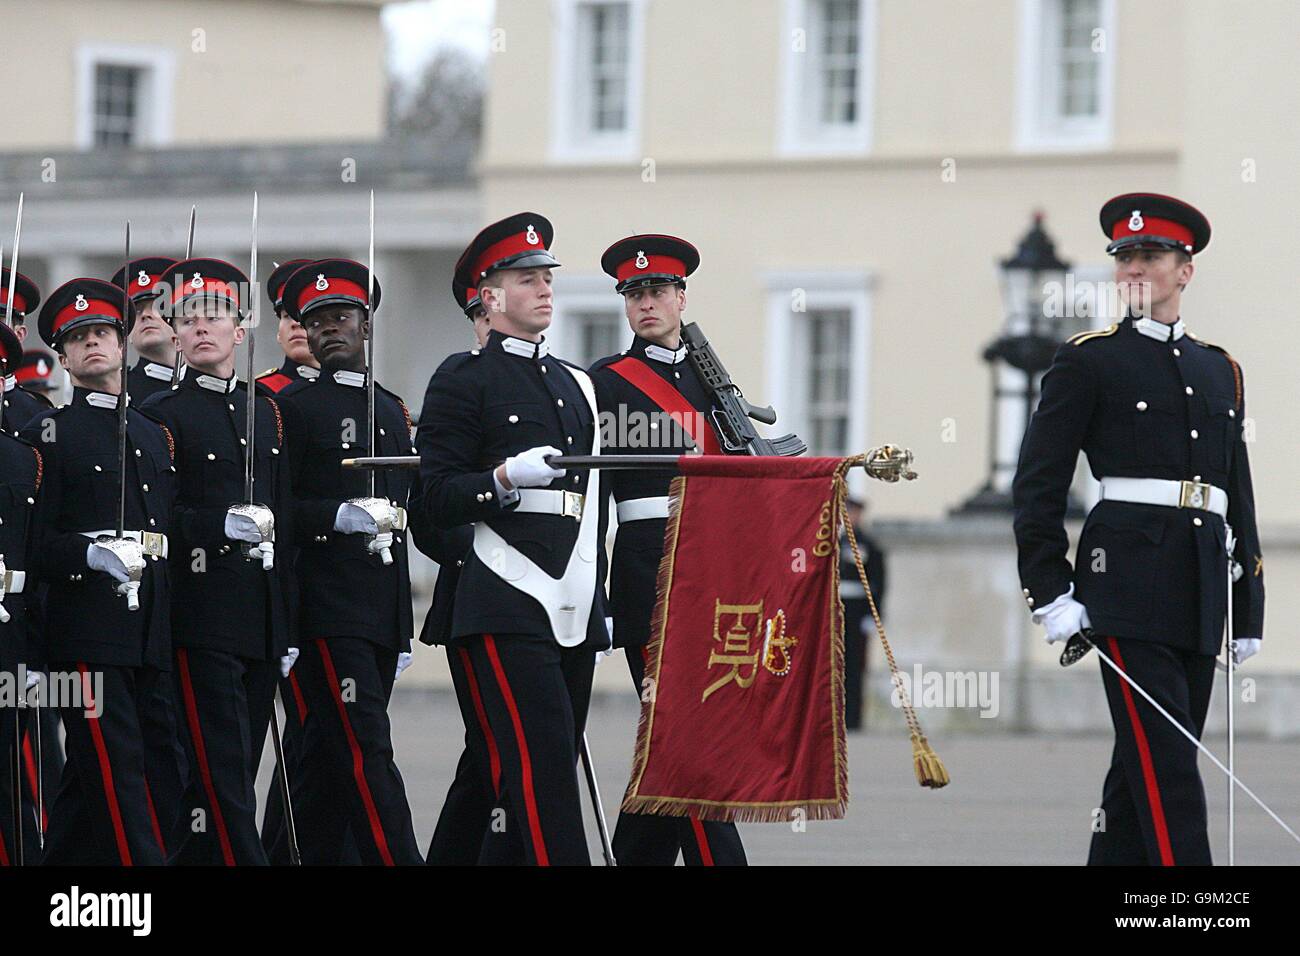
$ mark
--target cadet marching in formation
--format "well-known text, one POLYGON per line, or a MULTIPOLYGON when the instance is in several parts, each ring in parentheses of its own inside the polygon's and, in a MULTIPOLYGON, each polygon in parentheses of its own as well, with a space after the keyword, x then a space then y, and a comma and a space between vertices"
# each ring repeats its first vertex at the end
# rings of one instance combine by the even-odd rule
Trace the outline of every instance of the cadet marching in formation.
MULTIPOLYGON (((35 744, 58 775, 39 807, 41 788, 15 779, 36 716, 0 720, 5 796, 23 791, 22 810, 0 815, 0 864, 375 864, 589 864, 578 777, 597 651, 624 647, 634 693, 641 695, 669 497, 667 472, 557 468, 553 455, 634 455, 647 447, 599 423, 643 415, 653 452, 722 453, 710 416, 713 397, 688 360, 682 333, 687 281, 701 261, 689 241, 648 233, 615 241, 600 259, 632 331, 630 348, 583 369, 550 352, 554 229, 543 215, 526 211, 484 227, 456 262, 451 289, 477 344, 440 364, 427 385, 417 427, 403 398, 373 383, 365 345, 382 300, 379 279, 350 259, 294 259, 277 266, 266 285, 285 362, 249 384, 235 373, 235 350, 248 333, 250 277, 221 259, 134 258, 109 281, 74 277, 39 308, 39 333, 72 379, 72 400, 59 408, 16 382, 25 319, 41 305, 40 291, 26 277, 3 271, 3 294, 14 288, 14 329, 0 323, 5 393, 0 452, 0 668, 74 676, 83 692, 76 706, 60 701, 67 764, 51 723, 35 744), (419 641, 445 647, 466 741, 427 852, 418 846, 403 778, 394 759, 388 704, 415 637, 408 556, 410 542, 441 567, 419 641), (284 708, 282 788, 271 787, 259 833, 256 778, 279 691, 284 708), (344 469, 346 457, 419 455, 419 471, 344 469), (120 391, 128 338, 140 357, 120 391), (125 457, 119 451, 121 402, 126 401, 125 457), (611 513, 618 527, 607 559, 611 513)), ((1015 487, 1017 536, 1026 601, 1053 641, 1087 633, 1199 736, 1229 593, 1220 559, 1241 562, 1232 597, 1238 660, 1257 650, 1262 630, 1262 569, 1243 430, 1242 370, 1227 353, 1186 333, 1177 307, 1210 226, 1192 207, 1167 197, 1134 193, 1109 202, 1101 214, 1119 280, 1152 288, 1151 313, 1063 344, 1025 441, 1015 487), (1069 563, 1062 517, 1078 451, 1083 450, 1103 488, 1080 547, 1107 549, 1107 571, 1069 563)), ((1204 800, 1193 749, 1103 668, 1117 739, 1101 802, 1108 825, 1094 836, 1090 862, 1209 862, 1204 800)), ((734 824, 623 813, 611 842, 620 864, 744 865, 747 855, 734 824)), ((37 357, 28 381, 48 379, 55 357, 37 357)))

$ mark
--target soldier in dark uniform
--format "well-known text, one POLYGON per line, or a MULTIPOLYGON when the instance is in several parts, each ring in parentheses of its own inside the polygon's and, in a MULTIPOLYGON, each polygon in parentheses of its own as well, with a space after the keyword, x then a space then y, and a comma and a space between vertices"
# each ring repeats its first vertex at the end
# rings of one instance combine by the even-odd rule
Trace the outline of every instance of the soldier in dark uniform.
MULTIPOLYGON (((711 396, 695 374, 680 335, 687 277, 699 266, 699 253, 689 242, 665 235, 637 235, 616 242, 602 255, 602 269, 615 279, 634 338, 625 352, 598 360, 591 368, 602 416, 619 425, 617 437, 602 454, 722 453, 705 415, 712 408, 711 396), (688 425, 684 429, 669 413, 688 425), (645 435, 645 445, 635 439, 645 435)), ((669 471, 613 471, 606 475, 614 497, 618 522, 610 575, 610 608, 614 624, 614 646, 624 648, 634 688, 644 694, 646 654, 668 513, 669 471)), ((614 834, 614 854, 620 865, 673 865, 680 851, 686 865, 745 865, 746 857, 735 823, 621 813, 614 834)))
MULTIPOLYGON (((20 663, 27 663, 28 625, 27 614, 30 592, 36 582, 28 577, 31 520, 43 473, 42 457, 32 445, 0 432, 0 673, 17 676, 20 663)), ((15 748, 20 746, 19 719, 25 712, 7 704, 0 707, 0 802, 0 866, 20 865, 23 861, 39 858, 35 817, 24 800, 22 847, 23 859, 19 859, 11 802, 18 781, 14 780, 15 748)))
MULTIPOLYGON (((551 269, 559 265, 549 251, 553 230, 544 216, 524 212, 490 225, 480 232, 457 263, 456 279, 479 290, 492 326, 485 347, 450 356, 433 375, 427 388, 416 442, 421 457, 421 519, 447 531, 474 522, 473 547, 460 571, 452 615, 449 646, 467 649, 500 763, 500 806, 505 809, 507 831, 517 836, 529 864, 589 864, 577 779, 578 742, 585 724, 596 650, 609 645, 597 575, 598 515, 583 506, 589 492, 599 501, 599 474, 582 470, 568 474, 547 464, 544 457, 560 453, 587 454, 598 448, 593 391, 585 372, 551 355, 543 334, 552 321, 551 269)), ((485 843, 484 862, 497 862, 496 840, 485 843)))
MULTIPOLYGON (((293 795, 318 789, 346 808, 353 838, 363 863, 388 865, 421 864, 401 775, 394 762, 387 709, 401 653, 409 651, 413 628, 404 522, 410 476, 395 470, 375 475, 375 496, 367 495, 368 475, 342 469, 341 459, 365 454, 411 454, 410 415, 399 396, 375 386, 375 443, 367 434, 367 376, 365 346, 367 323, 367 269, 356 262, 334 259, 315 262, 294 273, 282 289, 286 311, 303 325, 322 372, 316 381, 298 381, 278 394, 299 413, 304 444, 294 478, 296 538, 301 547, 296 566, 300 596, 300 658, 294 667, 310 716, 293 795)), ((295 812, 301 821, 303 862, 337 863, 341 848, 315 846, 306 834, 328 828, 328 823, 312 819, 308 806, 295 799, 295 812)), ((380 304, 380 285, 374 282, 372 310, 380 304)))
POLYGON ((172 330, 163 312, 178 278, 175 272, 176 260, 165 257, 144 257, 135 260, 115 273, 110 281, 122 289, 129 278, 129 293, 138 317, 129 342, 139 355, 137 363, 128 373, 128 392, 133 402, 142 404, 149 396, 171 389, 176 351, 172 330))
MULTIPOLYGON (((40 705, 23 710, 21 751, 23 770, 25 812, 35 824, 39 807, 40 818, 47 827, 49 802, 56 792, 65 760, 60 738, 57 708, 46 706, 36 698, 40 705)), ((26 348, 15 376, 19 386, 28 392, 47 399, 57 392, 56 374, 61 374, 57 357, 42 348, 26 348)), ((35 583, 27 594, 26 655, 22 658, 27 666, 29 682, 35 679, 35 674, 44 671, 45 663, 40 657, 44 644, 44 586, 35 583)), ((39 841, 33 832, 31 839, 23 841, 27 860, 39 863, 41 855, 39 841)))
POLYGON ((277 340, 286 358, 279 368, 266 370, 257 376, 257 383, 273 393, 277 393, 299 379, 315 380, 319 375, 319 364, 311 352, 305 331, 299 322, 290 315, 284 306, 282 296, 284 285, 292 274, 313 260, 300 258, 288 260, 276 267, 267 280, 266 289, 278 321, 277 340))
MULTIPOLYGON (((846 535, 841 535, 839 550, 840 574, 840 596, 844 612, 845 669, 845 723, 848 730, 862 730, 865 711, 863 694, 869 656, 869 642, 866 629, 873 626, 866 590, 859 578, 853 552, 846 535)), ((886 577, 884 553, 875 539, 866 532, 861 523, 865 510, 864 502, 850 497, 846 502, 849 521, 853 524, 859 551, 878 612, 884 615, 886 577)))
POLYGON ((172 524, 172 605, 175 699, 181 703, 186 747, 192 772, 181 815, 191 822, 200 811, 206 825, 185 827, 171 859, 178 864, 229 865, 267 864, 256 821, 255 779, 270 718, 279 666, 289 644, 286 581, 291 570, 275 554, 275 539, 291 536, 289 517, 292 505, 290 466, 280 405, 268 395, 255 402, 253 505, 244 502, 247 443, 247 386, 235 375, 235 349, 246 337, 244 297, 250 294, 247 277, 235 266, 215 259, 191 259, 175 265, 174 271, 187 279, 174 289, 166 310, 185 362, 178 386, 150 397, 141 410, 163 423, 174 437, 179 489, 172 524))
POLYGON ((181 769, 174 762, 175 729, 170 711, 155 706, 154 683, 167 680, 171 657, 170 611, 167 565, 169 523, 175 495, 171 437, 164 427, 134 410, 128 411, 125 474, 118 453, 118 407, 121 369, 134 312, 117 287, 97 279, 75 279, 58 288, 40 311, 41 338, 58 352, 75 385, 71 403, 31 420, 22 435, 43 453, 44 475, 35 520, 31 567, 48 586, 45 656, 52 679, 69 681, 82 689, 81 707, 61 702, 68 760, 51 812, 45 859, 47 863, 163 864, 166 857, 166 828, 179 801, 181 769), (124 536, 114 537, 121 475, 126 490, 124 536))
MULTIPOLYGON (((1043 382, 1041 401, 1024 440, 1013 489, 1020 574, 1027 603, 1052 643, 1091 627, 1096 645, 1194 735, 1202 732, 1227 610, 1230 557, 1242 568, 1232 590, 1237 662, 1257 652, 1262 634, 1264 589, 1248 453, 1242 368, 1223 349, 1188 334, 1180 314, 1181 295, 1194 274, 1193 258, 1210 240, 1210 224, 1198 210, 1176 199, 1144 192, 1119 196, 1102 206, 1101 223, 1130 314, 1103 331, 1081 333, 1062 345, 1043 382), (1068 489, 1080 449, 1101 485, 1100 498, 1083 527, 1073 570, 1063 523, 1068 489)), ((1204 791, 1193 745, 1103 663, 1102 674, 1117 739, 1089 855, 1090 864, 1210 864, 1204 791)))
MULTIPOLYGON (((37 286, 21 273, 17 273, 13 279, 14 304, 12 329, 0 319, 0 379, 3 383, 3 399, 0 408, 0 430, 16 437, 31 418, 53 406, 47 398, 17 384, 16 374, 22 362, 23 344, 26 334, 24 322, 26 314, 34 312, 40 301, 40 292, 37 286)), ((4 313, 10 291, 11 273, 6 266, 0 269, 0 318, 4 313)))
MULTIPOLYGON (((464 643, 450 646, 455 593, 459 580, 459 571, 473 546, 473 527, 467 524, 447 530, 425 525, 418 513, 412 514, 412 534, 417 547, 439 565, 433 599, 418 640, 427 645, 447 645, 448 664, 465 728, 465 745, 437 822, 425 861, 431 865, 474 865, 479 861, 497 801, 500 757, 482 702, 482 696, 464 643)), ((476 289, 453 280, 453 296, 473 327, 476 347, 484 348, 489 330, 489 316, 476 289)), ((410 496, 415 502, 423 493, 418 478, 410 496)))

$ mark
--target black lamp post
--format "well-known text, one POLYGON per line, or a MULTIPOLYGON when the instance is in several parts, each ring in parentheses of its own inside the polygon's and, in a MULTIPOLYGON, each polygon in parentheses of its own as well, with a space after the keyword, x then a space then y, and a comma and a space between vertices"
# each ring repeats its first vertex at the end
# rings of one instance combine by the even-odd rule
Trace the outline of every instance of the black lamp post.
MULTIPOLYGON (((955 515, 1004 514, 1012 510, 1011 486, 1024 434, 1037 402, 1040 376, 1050 367, 1057 348, 1073 329, 1073 323, 1063 315, 1047 315, 1045 288, 1056 282, 1062 287, 1071 264, 1058 258, 1052 238, 1043 230, 1043 214, 1036 212, 1030 230, 1021 238, 1016 254, 1000 261, 1000 281, 1005 312, 1002 334, 984 349, 983 359, 990 367, 992 391, 989 437, 989 475, 983 486, 951 513, 955 515)), ((1072 517, 1083 513, 1072 497, 1067 510, 1072 517)), ((1059 303, 1064 299, 1059 294, 1053 298, 1059 303)))

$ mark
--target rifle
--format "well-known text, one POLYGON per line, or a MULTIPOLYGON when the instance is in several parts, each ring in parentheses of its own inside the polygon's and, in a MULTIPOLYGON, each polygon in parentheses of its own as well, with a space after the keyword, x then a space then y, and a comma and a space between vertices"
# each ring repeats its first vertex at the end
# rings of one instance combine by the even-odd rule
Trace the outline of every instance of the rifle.
POLYGON ((793 433, 774 439, 762 438, 748 419, 752 419, 770 425, 776 423, 776 412, 771 406, 757 407, 748 402, 723 365, 698 324, 684 323, 680 332, 688 358, 701 381, 712 396, 714 407, 710 415, 722 449, 728 454, 747 454, 759 456, 798 456, 807 452, 807 445, 793 433))

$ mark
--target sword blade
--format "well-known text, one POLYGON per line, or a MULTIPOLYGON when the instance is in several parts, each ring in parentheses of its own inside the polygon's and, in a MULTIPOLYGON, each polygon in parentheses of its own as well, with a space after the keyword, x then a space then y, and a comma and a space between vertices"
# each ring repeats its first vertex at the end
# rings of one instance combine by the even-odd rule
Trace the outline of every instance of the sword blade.
POLYGON ((594 767, 587 736, 584 730, 580 743, 580 754, 602 845, 602 852, 607 866, 617 866, 613 850, 594 767))
POLYGON ((127 317, 130 307, 129 289, 130 285, 131 229, 129 219, 125 228, 124 249, 123 313, 121 366, 119 376, 118 415, 118 439, 119 489, 115 529, 116 537, 121 538, 124 532, 125 514, 127 451, 127 378, 128 338, 126 326, 127 317))
MULTIPOLYGON (((374 329, 373 309, 375 225, 374 202, 374 192, 372 188, 369 195, 369 240, 367 270, 367 304, 366 308, 367 330, 366 342, 367 348, 367 437, 368 446, 372 453, 378 450, 376 440, 374 329)), ((372 498, 376 496, 376 473, 372 469, 369 473, 369 494, 372 498)))
MULTIPOLYGON (((191 259, 193 252, 197 206, 192 204, 188 225, 184 260, 191 259)), ((171 382, 174 387, 179 381, 183 360, 179 347, 175 354, 171 382)))
MULTIPOLYGON (((13 311, 18 261, 25 194, 20 193, 14 233, 14 245, 11 253, 10 268, 10 280, 6 298, 4 323, 12 328, 13 322, 13 311)), ((0 262, 2 262, 2 255, 0 255, 0 262)))
POLYGON ((244 452, 245 464, 244 487, 246 504, 253 504, 255 447, 255 402, 256 392, 254 376, 254 353, 256 336, 260 313, 260 297, 258 291, 258 194, 255 190, 253 198, 250 268, 250 291, 252 305, 246 340, 247 345, 246 362, 246 443, 244 452))

